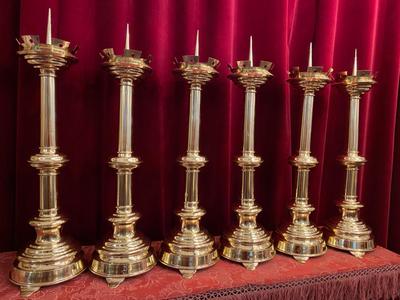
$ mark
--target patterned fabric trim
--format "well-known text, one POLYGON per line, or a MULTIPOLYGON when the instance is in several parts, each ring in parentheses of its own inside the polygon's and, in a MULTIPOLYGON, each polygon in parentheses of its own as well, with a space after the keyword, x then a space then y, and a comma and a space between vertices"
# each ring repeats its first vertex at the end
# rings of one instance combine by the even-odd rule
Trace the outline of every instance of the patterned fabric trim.
MULTIPOLYGON (((175 298, 177 300, 198 300, 223 298, 234 299, 252 299, 254 295, 254 299, 265 299, 266 296, 278 296, 278 298, 273 297, 273 299, 281 298, 277 295, 281 292, 287 295, 287 290, 308 289, 312 289, 318 286, 328 284, 332 289, 336 288, 332 285, 336 282, 350 281, 354 286, 354 280, 360 281, 366 277, 372 277, 371 279, 381 275, 391 275, 395 274, 398 279, 400 276, 400 265, 386 265, 375 268, 369 268, 346 272, 341 273, 329 274, 321 276, 302 279, 284 282, 275 283, 270 285, 257 285, 249 284, 244 286, 217 290, 208 291, 204 293, 196 294, 175 298)), ((384 286, 381 286, 382 294, 379 298, 384 298, 382 299, 400 297, 400 286, 395 287, 397 290, 398 295, 385 295, 384 286)), ((301 294, 299 294, 297 299, 301 299, 301 294)), ((340 298, 346 295, 336 295, 340 298)), ((336 299, 336 297, 332 298, 332 294, 330 299, 336 299)))

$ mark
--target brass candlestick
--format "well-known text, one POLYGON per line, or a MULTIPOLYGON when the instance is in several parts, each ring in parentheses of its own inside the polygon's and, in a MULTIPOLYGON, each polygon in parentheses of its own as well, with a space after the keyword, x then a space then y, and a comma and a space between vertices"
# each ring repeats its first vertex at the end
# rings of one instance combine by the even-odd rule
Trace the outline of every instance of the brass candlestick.
POLYGON ((41 86, 41 112, 40 153, 31 157, 29 162, 31 166, 39 170, 40 184, 40 201, 39 216, 30 221, 30 225, 34 227, 36 232, 36 239, 21 253, 17 256, 10 274, 10 281, 20 286, 21 296, 29 296, 43 286, 53 285, 73 278, 81 273, 85 268, 80 248, 69 244, 60 235, 61 226, 67 221, 58 214, 57 193, 57 179, 58 169, 62 167, 67 160, 64 156, 57 153, 56 136, 55 84, 56 71, 76 60, 75 54, 76 49, 71 50, 68 41, 51 38, 51 19, 49 10, 49 22, 46 43, 41 43, 38 36, 25 35, 21 37, 22 41, 18 41, 22 49, 17 53, 24 56, 28 63, 39 69, 41 86))
POLYGON ((291 163, 297 168, 297 176, 295 200, 294 204, 290 207, 292 216, 292 223, 285 229, 277 232, 277 239, 276 250, 292 256, 298 261, 304 263, 311 257, 323 255, 326 251, 326 244, 319 229, 310 223, 309 216, 314 209, 308 202, 308 196, 309 174, 310 170, 317 165, 318 160, 310 155, 311 134, 312 122, 313 104, 315 92, 324 86, 330 79, 331 69, 327 72, 323 72, 321 67, 312 66, 311 46, 310 53, 309 65, 306 72, 300 72, 297 66, 290 74, 289 82, 298 85, 304 90, 305 96, 304 96, 299 153, 299 155, 291 159, 291 163))
POLYGON ((244 122, 243 145, 242 156, 237 159, 237 163, 242 169, 241 205, 236 209, 239 219, 239 225, 234 231, 223 238, 222 245, 222 256, 230 260, 242 263, 248 270, 254 270, 260 262, 266 261, 272 259, 275 254, 274 248, 271 242, 271 235, 258 225, 256 219, 262 209, 255 204, 254 189, 254 176, 255 168, 259 166, 262 162, 261 158, 255 155, 254 144, 255 107, 256 93, 256 88, 265 83, 272 74, 269 72, 273 64, 266 61, 261 61, 259 67, 253 67, 252 54, 252 39, 250 39, 250 59, 247 61, 237 61, 237 68, 230 68, 232 73, 229 77, 237 84, 245 88, 245 103, 244 122))
POLYGON ((115 55, 113 49, 104 49, 100 54, 105 64, 116 78, 120 80, 120 107, 118 155, 110 160, 111 167, 117 170, 117 202, 116 211, 109 220, 114 225, 113 236, 106 241, 102 246, 96 249, 90 268, 91 273, 104 277, 111 288, 115 288, 128 277, 135 276, 146 272, 155 266, 156 261, 149 243, 138 236, 135 231, 135 224, 140 216, 132 210, 132 195, 131 190, 132 172, 140 163, 139 159, 133 156, 132 147, 132 101, 133 83, 143 75, 146 71, 150 70, 147 60, 141 58, 141 51, 129 50, 129 32, 127 27, 127 41, 123 55, 115 55))
POLYGON ((167 266, 178 269, 185 278, 191 278, 197 270, 209 267, 216 263, 218 259, 218 255, 213 238, 200 228, 200 218, 206 214, 204 210, 198 207, 198 176, 200 168, 204 166, 207 161, 205 157, 199 155, 199 145, 200 113, 201 86, 211 79, 218 72, 214 69, 219 63, 217 59, 209 58, 207 63, 201 63, 199 60, 198 49, 195 56, 191 55, 183 56, 183 62, 177 62, 178 69, 177 70, 190 85, 190 104, 187 155, 181 158, 180 162, 186 169, 186 181, 184 207, 177 214, 181 219, 181 229, 172 239, 162 244, 160 256, 160 261, 167 266))
POLYGON ((342 216, 340 220, 330 225, 330 230, 327 242, 329 246, 348 251, 356 257, 363 257, 365 252, 372 251, 375 247, 372 232, 359 218, 359 210, 364 206, 358 201, 357 192, 357 185, 358 171, 361 166, 365 164, 366 160, 363 156, 359 156, 358 147, 359 115, 359 104, 361 95, 369 90, 375 82, 375 81, 370 71, 357 71, 357 59, 355 55, 354 69, 351 76, 344 72, 340 73, 336 80, 336 84, 343 86, 347 91, 350 96, 350 105, 349 124, 348 147, 347 155, 340 158, 341 163, 346 167, 346 181, 344 199, 339 205, 342 216))

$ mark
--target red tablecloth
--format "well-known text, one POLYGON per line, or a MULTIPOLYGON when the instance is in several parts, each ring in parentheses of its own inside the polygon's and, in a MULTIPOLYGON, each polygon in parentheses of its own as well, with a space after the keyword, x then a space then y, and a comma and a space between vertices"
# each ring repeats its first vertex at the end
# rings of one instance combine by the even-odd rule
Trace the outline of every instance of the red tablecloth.
MULTIPOLYGON (((55 286, 42 288, 29 298, 34 299, 160 299, 183 297, 194 299, 220 298, 227 299, 300 299, 383 299, 393 297, 400 297, 400 256, 381 247, 377 247, 375 251, 367 254, 363 259, 358 259, 347 253, 329 249, 326 255, 318 258, 311 259, 305 264, 299 263, 290 257, 278 254, 271 261, 261 264, 255 271, 249 271, 240 265, 222 259, 214 266, 208 269, 197 272, 192 279, 185 279, 177 272, 159 265, 147 274, 125 280, 117 289, 110 289, 102 278, 93 275, 87 271, 73 280, 55 286)), ((8 281, 8 273, 16 252, 0 253, 0 294, 3 299, 19 299, 19 289, 8 281)), ((85 246, 85 252, 89 258, 93 248, 85 246)))

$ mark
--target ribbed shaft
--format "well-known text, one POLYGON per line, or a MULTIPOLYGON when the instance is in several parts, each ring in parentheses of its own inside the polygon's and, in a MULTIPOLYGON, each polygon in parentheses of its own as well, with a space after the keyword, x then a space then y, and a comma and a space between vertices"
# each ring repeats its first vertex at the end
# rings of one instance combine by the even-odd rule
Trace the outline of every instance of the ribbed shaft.
POLYGON ((303 105, 302 121, 301 125, 301 129, 300 146, 299 153, 305 155, 309 155, 310 153, 311 135, 312 121, 313 107, 314 93, 313 92, 309 92, 305 94, 303 105))
POLYGON ((255 88, 246 88, 245 99, 244 125, 243 146, 243 155, 250 155, 254 154, 254 135, 255 113, 255 104, 256 92, 255 88))
MULTIPOLYGON (((351 95, 350 102, 349 122, 348 145, 348 151, 347 155, 350 157, 353 156, 358 155, 358 146, 359 124, 359 109, 360 95, 351 95)), ((346 171, 345 200, 352 202, 357 201, 357 184, 358 170, 358 166, 348 165, 346 171)))
MULTIPOLYGON (((133 83, 131 78, 122 78, 120 82, 120 105, 119 128, 118 157, 126 157, 128 158, 132 156, 132 105, 133 83)), ((132 172, 130 167, 118 167, 117 176, 117 212, 130 212, 132 204, 132 194, 131 190, 132 180, 131 176, 132 172)))
MULTIPOLYGON (((56 119, 55 96, 55 71, 52 69, 40 69, 41 97, 40 95, 41 103, 41 113, 40 118, 41 122, 40 131, 40 154, 45 155, 55 155, 57 149, 56 140, 56 119)), ((40 180, 40 203, 39 216, 49 216, 57 214, 57 171, 53 168, 41 168, 39 172, 40 180)))
POLYGON ((193 154, 199 154, 199 140, 200 118, 200 110, 201 92, 201 88, 200 84, 192 84, 190 90, 190 108, 189 112, 188 141, 187 151, 188 155, 193 154))
POLYGON ((360 96, 356 95, 358 96, 351 96, 350 103, 349 124, 349 129, 348 150, 348 154, 357 154, 358 152, 358 142, 359 120, 359 106, 360 96))
MULTIPOLYGON (((312 126, 313 105, 314 97, 314 91, 306 91, 304 98, 302 115, 301 132, 300 138, 299 157, 310 157, 311 136, 312 126)), ((296 190, 295 199, 296 206, 308 206, 308 202, 309 198, 308 196, 309 174, 310 170, 308 166, 300 164, 298 167, 297 172, 296 190)), ((309 224, 309 213, 297 213, 293 215, 293 222, 296 224, 309 224)))
POLYGON ((132 102, 133 84, 132 79, 123 78, 120 82, 120 105, 119 128, 119 135, 118 152, 118 156, 122 157, 131 156, 132 152, 132 102))
MULTIPOLYGON (((245 96, 244 126, 243 137, 243 149, 242 158, 254 156, 254 139, 255 117, 255 109, 256 91, 254 87, 248 87, 247 86, 245 96)), ((254 166, 242 166, 242 176, 241 199, 241 205, 246 206, 253 205, 255 200, 254 197, 254 166)))
MULTIPOLYGON (((193 83, 190 88, 190 97, 189 120, 188 134, 187 157, 189 160, 191 156, 197 156, 199 153, 200 113, 201 93, 201 85, 193 83)), ((198 180, 199 166, 195 163, 193 164, 188 164, 186 167, 186 179, 185 192, 184 209, 198 209, 198 180)))
POLYGON ((55 109, 55 71, 52 69, 40 69, 41 96, 41 118, 40 151, 41 155, 42 154, 56 153, 56 129, 55 125, 56 121, 55 109))

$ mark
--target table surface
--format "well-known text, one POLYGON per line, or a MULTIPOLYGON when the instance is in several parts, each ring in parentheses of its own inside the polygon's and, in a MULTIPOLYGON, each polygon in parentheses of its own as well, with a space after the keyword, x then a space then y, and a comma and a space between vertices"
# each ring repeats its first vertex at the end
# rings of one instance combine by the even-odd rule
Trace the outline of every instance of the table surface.
MULTIPOLYGON (((171 298, 233 288, 238 288, 250 285, 268 285, 340 273, 353 272, 357 270, 369 269, 400 265, 400 255, 392 252, 381 247, 377 247, 375 251, 367 254, 361 259, 353 256, 346 252, 329 249, 325 255, 321 257, 310 259, 306 264, 302 264, 287 256, 278 254, 270 261, 261 264, 253 271, 246 270, 242 265, 222 259, 214 266, 197 272, 192 279, 184 279, 177 271, 165 267, 159 264, 146 274, 127 279, 117 288, 113 289, 109 288, 103 279, 94 275, 87 271, 74 279, 51 287, 44 287, 34 294, 30 299, 162 299, 171 298)), ((18 287, 8 282, 8 274, 15 256, 15 252, 5 252, 0 254, 0 298, 5 299, 20 299, 18 287)), ((84 247, 87 258, 89 258, 94 247, 84 247)))

